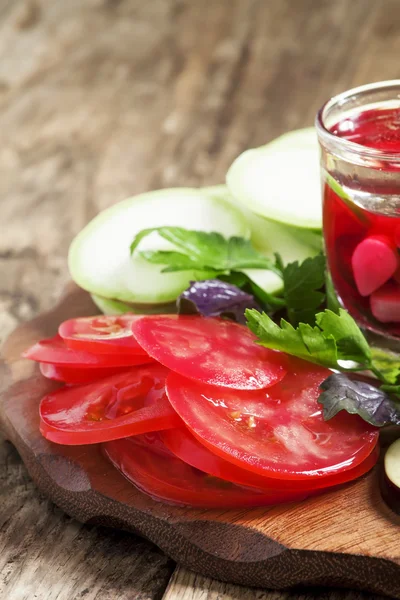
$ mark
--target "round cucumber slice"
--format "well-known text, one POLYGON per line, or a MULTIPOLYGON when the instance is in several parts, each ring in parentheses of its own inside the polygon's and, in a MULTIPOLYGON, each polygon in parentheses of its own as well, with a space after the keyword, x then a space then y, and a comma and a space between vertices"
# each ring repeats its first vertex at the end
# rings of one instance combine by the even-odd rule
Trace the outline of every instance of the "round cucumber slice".
POLYGON ((280 254, 285 265, 291 262, 297 261, 301 262, 310 256, 313 256, 322 251, 322 237, 320 233, 308 230, 282 224, 272 220, 253 214, 248 217, 249 224, 251 228, 251 237, 254 247, 264 254, 271 257, 276 253, 280 254))
POLYGON ((256 213, 273 220, 301 228, 322 229, 322 208, 319 163, 319 150, 316 132, 313 127, 294 131, 281 136, 267 145, 246 151, 235 160, 228 171, 226 180, 229 190, 238 201, 256 213))
MULTIPOLYGON (((251 229, 251 239, 254 246, 261 253, 273 259, 275 253, 279 253, 285 265, 291 262, 297 261, 302 262, 307 258, 317 255, 322 249, 322 237, 319 232, 286 225, 258 215, 248 209, 241 207, 251 229)), ((243 271, 261 288, 271 294, 279 292, 282 288, 282 279, 275 273, 261 269, 247 269, 243 271)), ((226 186, 222 185, 207 189, 228 201, 236 203, 226 186)))
POLYGON ((101 312, 107 315, 117 315, 126 313, 133 312, 131 306, 123 302, 116 300, 106 298, 99 296, 95 294, 91 294, 91 298, 94 303, 101 312))
POLYGON ((176 302, 165 304, 157 304, 153 305, 149 304, 142 305, 128 304, 121 301, 105 298, 91 293, 91 298, 100 311, 107 315, 116 315, 120 314, 131 313, 141 315, 143 314, 176 313, 176 302))
POLYGON ((263 290, 270 294, 274 294, 280 292, 283 287, 283 282, 281 278, 274 272, 262 269, 245 269, 243 272, 258 286, 263 290))
MULTIPOLYGON (((251 231, 241 210, 211 191, 186 188, 175 188, 141 194, 121 202, 104 211, 94 218, 76 237, 71 244, 69 254, 69 267, 72 277, 78 285, 95 295, 131 303, 156 304, 172 302, 188 285, 191 280, 201 277, 206 278, 212 275, 207 273, 195 274, 191 272, 162 273, 162 265, 150 264, 137 253, 130 255, 130 244, 137 233, 146 228, 164 226, 180 226, 189 229, 221 232, 225 237, 238 236, 249 238, 251 231)), ((175 248, 155 233, 142 240, 138 250, 169 250, 175 248)))

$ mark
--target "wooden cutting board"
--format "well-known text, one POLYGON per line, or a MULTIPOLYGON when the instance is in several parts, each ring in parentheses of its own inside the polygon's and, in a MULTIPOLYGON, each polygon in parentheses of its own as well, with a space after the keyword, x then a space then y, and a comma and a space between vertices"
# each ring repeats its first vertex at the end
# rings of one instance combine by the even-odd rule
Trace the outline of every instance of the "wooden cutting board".
POLYGON ((148 538, 175 560, 199 573, 226 581, 252 586, 282 589, 297 586, 321 585, 356 588, 400 599, 400 518, 392 513, 381 500, 378 483, 379 465, 372 473, 340 489, 297 504, 248 510, 204 510, 174 507, 154 501, 137 490, 106 461, 96 446, 64 447, 47 442, 39 433, 38 405, 40 398, 59 385, 43 378, 34 363, 20 358, 21 352, 38 339, 55 334, 60 322, 70 317, 97 314, 88 294, 71 286, 55 309, 16 329, 3 346, 3 361, 0 367, 0 425, 6 437, 14 444, 38 487, 66 512, 81 521, 129 530, 148 538))

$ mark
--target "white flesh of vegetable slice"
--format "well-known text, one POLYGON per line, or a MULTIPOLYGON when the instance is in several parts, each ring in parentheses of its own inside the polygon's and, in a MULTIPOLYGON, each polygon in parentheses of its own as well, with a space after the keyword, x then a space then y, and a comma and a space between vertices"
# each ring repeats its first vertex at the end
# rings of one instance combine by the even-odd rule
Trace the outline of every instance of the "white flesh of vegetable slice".
MULTIPOLYGON (((137 233, 146 228, 165 226, 178 226, 190 229, 221 232, 225 237, 236 236, 250 238, 250 230, 242 211, 237 207, 219 197, 212 191, 183 188, 175 188, 146 193, 128 199, 115 205, 96 216, 77 236, 72 242, 69 253, 69 267, 72 277, 78 285, 90 292, 103 297, 135 303, 165 303, 173 301, 188 285, 190 280, 200 277, 191 272, 161 273, 163 266, 151 264, 135 252, 134 256, 130 256, 130 244, 137 233)), ((141 241, 138 250, 175 250, 174 246, 155 233, 141 241)), ((199 275, 206 278, 212 274, 205 273, 199 275)))
MULTIPOLYGON (((317 255, 322 249, 322 238, 320 233, 283 224, 260 216, 241 206, 251 229, 251 240, 255 248, 264 255, 274 260, 274 254, 279 252, 285 265, 295 261, 303 262, 308 257, 317 255)), ((243 271, 260 287, 268 293, 276 293, 282 289, 282 280, 276 273, 262 269, 247 269, 243 271)), ((226 186, 221 185, 208 189, 229 201, 236 203, 226 186)))
POLYGON ((290 132, 281 136, 267 145, 246 151, 235 160, 228 171, 226 181, 231 194, 243 205, 260 215, 289 225, 312 229, 322 229, 322 208, 318 141, 314 128, 307 128, 290 132))
POLYGON ((101 312, 107 315, 116 315, 130 313, 141 315, 146 314, 161 314, 159 313, 167 314, 176 312, 176 303, 174 302, 166 304, 128 304, 121 301, 111 299, 91 294, 91 297, 94 303, 101 312))
POLYGON ((389 447, 386 452, 384 460, 384 478, 382 482, 382 493, 387 504, 396 512, 400 515, 400 439, 396 439, 389 447))

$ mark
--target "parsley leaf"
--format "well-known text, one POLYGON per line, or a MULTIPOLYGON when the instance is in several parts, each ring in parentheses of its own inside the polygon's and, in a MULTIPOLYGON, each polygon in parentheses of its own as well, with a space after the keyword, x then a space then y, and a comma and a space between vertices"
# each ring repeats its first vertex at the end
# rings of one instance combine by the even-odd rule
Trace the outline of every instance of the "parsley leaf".
POLYGON ((371 349, 371 356, 372 360, 371 364, 375 371, 378 371, 389 385, 395 385, 400 379, 400 363, 398 355, 388 350, 383 350, 373 347, 371 349))
POLYGON ((357 324, 347 311, 340 309, 337 314, 328 309, 316 315, 316 322, 319 328, 323 331, 325 336, 332 336, 336 343, 339 360, 350 361, 354 361, 362 365, 369 366, 371 358, 371 352, 368 343, 357 324))
POLYGON ((370 349, 362 333, 353 319, 345 310, 340 309, 338 315, 328 309, 316 315, 316 325, 313 327, 308 324, 300 323, 296 329, 282 318, 279 326, 267 315, 254 310, 246 310, 247 325, 259 339, 259 344, 272 349, 279 350, 298 357, 330 368, 343 369, 339 361, 351 360, 362 364, 364 369, 370 365, 370 349))
POLYGON ((154 232, 175 246, 177 250, 166 251, 160 250, 139 252, 142 257, 151 263, 166 265, 162 272, 172 272, 185 270, 212 271, 219 273, 226 273, 234 270, 239 271, 243 269, 254 268, 269 269, 282 276, 281 269, 270 259, 257 252, 250 241, 240 237, 225 238, 221 233, 190 230, 179 227, 161 227, 143 230, 135 237, 130 247, 131 253, 135 252, 140 242, 146 237, 154 232))
POLYGON ((290 323, 281 318, 280 326, 273 321, 267 314, 258 312, 257 310, 250 309, 246 311, 247 324, 251 330, 259 339, 259 343, 268 348, 281 351, 317 364, 329 367, 338 367, 338 362, 337 347, 333 337, 326 337, 322 331, 317 327, 313 327, 308 324, 300 323, 296 330, 290 323))
POLYGON ((318 400, 323 406, 323 415, 325 420, 329 420, 342 410, 344 410, 351 414, 357 414, 367 422, 375 426, 380 427, 391 424, 400 425, 400 408, 388 395, 383 389, 379 389, 368 383, 361 381, 355 381, 343 374, 332 374, 320 386, 323 391, 318 400))
POLYGON ((312 258, 308 258, 300 264, 297 261, 289 264, 285 267, 283 272, 284 290, 284 295, 286 302, 289 320, 294 325, 301 323, 308 323, 313 325, 315 322, 315 314, 317 310, 325 300, 325 295, 321 290, 325 282, 325 275, 326 263, 324 255, 318 255, 312 258))
POLYGON ((325 275, 325 280, 326 302, 327 308, 336 313, 338 313, 340 308, 340 304, 336 294, 330 274, 327 268, 326 270, 325 275))

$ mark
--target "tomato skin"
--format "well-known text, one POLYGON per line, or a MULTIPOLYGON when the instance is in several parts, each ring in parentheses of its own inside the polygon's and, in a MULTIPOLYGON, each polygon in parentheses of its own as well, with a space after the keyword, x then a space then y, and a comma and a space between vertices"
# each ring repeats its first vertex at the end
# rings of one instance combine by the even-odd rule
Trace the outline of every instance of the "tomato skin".
POLYGON ((126 372, 83 386, 73 386, 60 389, 44 397, 40 404, 40 430, 44 437, 56 443, 67 445, 93 444, 172 427, 180 427, 181 420, 172 408, 165 394, 165 378, 168 370, 159 365, 135 367, 126 372))
POLYGON ((269 492, 246 488, 212 477, 198 470, 191 467, 179 459, 162 450, 160 445, 147 444, 144 435, 110 442, 103 445, 104 452, 115 467, 132 483, 155 500, 185 506, 212 508, 220 507, 229 508, 273 505, 279 503, 298 501, 305 499, 306 494, 302 493, 273 491, 269 492))
POLYGON ((207 384, 236 389, 262 389, 277 383, 283 378, 286 372, 287 356, 255 344, 257 340, 247 327, 223 319, 197 316, 177 315, 150 315, 138 317, 132 324, 133 333, 139 344, 156 360, 172 370, 184 376, 207 384))
POLYGON ((129 367, 115 367, 93 368, 85 369, 87 368, 69 367, 59 366, 49 363, 39 363, 39 367, 42 374, 46 378, 72 385, 80 385, 94 382, 116 374, 129 371, 129 367))
POLYGON ((377 446, 363 462, 352 469, 326 478, 310 480, 286 480, 266 477, 240 467, 226 460, 215 454, 194 437, 185 426, 178 429, 171 429, 163 431, 157 434, 170 452, 191 466, 214 476, 239 485, 256 488, 260 490, 286 490, 310 492, 314 490, 336 486, 353 480, 360 477, 373 468, 380 455, 377 446))
POLYGON ((63 322, 60 326, 58 332, 61 337, 67 346, 73 349, 81 350, 98 354, 114 354, 112 353, 145 355, 147 354, 137 342, 134 337, 132 331, 132 324, 138 315, 123 314, 125 315, 107 316, 101 315, 71 319, 63 322))
POLYGON ((280 383, 267 390, 253 391, 228 390, 198 383, 171 372, 166 381, 167 394, 171 403, 193 435, 205 446, 215 454, 239 467, 244 468, 256 474, 281 480, 322 480, 351 469, 362 463, 371 453, 378 441, 378 431, 353 414, 341 413, 326 423, 323 419, 321 406, 317 401, 320 393, 319 385, 331 373, 327 370, 301 361, 292 361, 292 371, 280 383))
POLYGON ((60 336, 57 335, 52 338, 45 339, 38 342, 29 348, 23 353, 23 357, 39 362, 46 363, 50 363, 59 366, 93 368, 116 367, 128 367, 140 364, 145 364, 155 362, 147 355, 123 354, 95 354, 80 350, 75 350, 68 348, 60 336))

